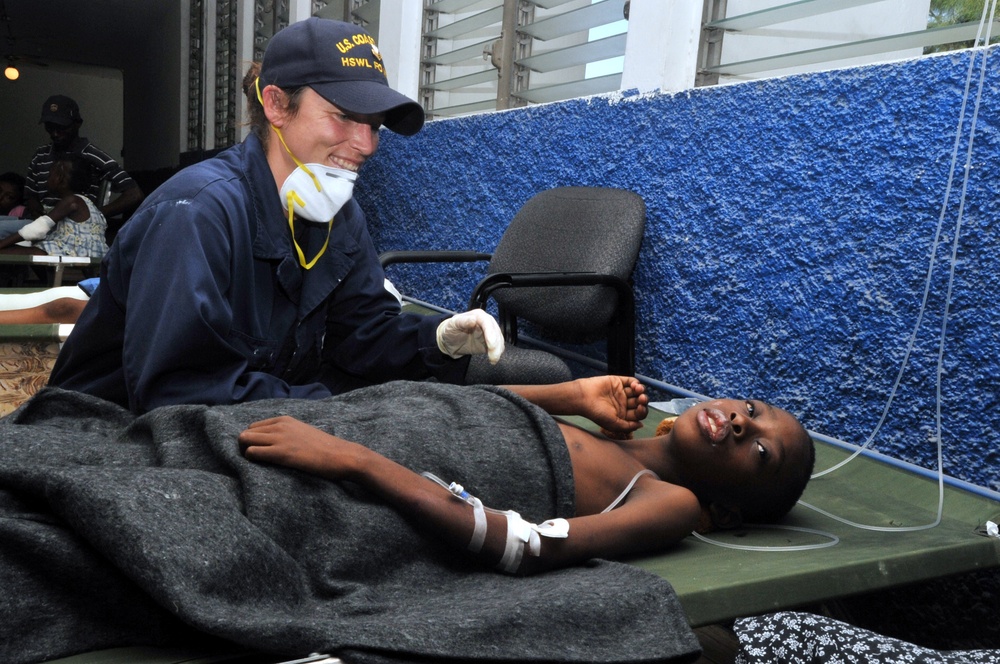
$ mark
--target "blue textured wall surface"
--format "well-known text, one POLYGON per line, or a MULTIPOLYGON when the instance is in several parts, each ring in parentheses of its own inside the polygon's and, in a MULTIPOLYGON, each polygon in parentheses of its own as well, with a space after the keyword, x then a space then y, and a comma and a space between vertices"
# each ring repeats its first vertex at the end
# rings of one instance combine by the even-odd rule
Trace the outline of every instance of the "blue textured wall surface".
MULTIPOLYGON (((913 351, 874 447, 881 452, 931 468, 935 467, 935 376, 968 143, 956 140, 971 50, 930 58, 668 94, 615 94, 429 123, 418 136, 406 138, 383 132, 381 150, 365 168, 357 188, 379 250, 438 248, 492 250, 515 211, 535 192, 559 185, 612 186, 638 191, 648 206, 647 230, 634 278, 638 309, 637 372, 709 396, 753 396, 796 412, 809 429, 860 444, 873 432, 888 401, 913 334, 913 351), (956 144, 959 161, 948 205, 943 205, 956 144), (921 326, 917 327, 926 282, 930 286, 921 326), (933 275, 927 281, 936 237, 933 275)), ((995 187, 1000 150, 998 52, 990 51, 962 216, 943 357, 942 396, 946 473, 1000 490, 1000 304, 1000 205, 995 187)), ((460 310, 481 273, 466 267, 447 270, 393 268, 390 277, 405 293, 460 310)), ((963 129, 967 136, 978 77, 977 63, 963 129)))

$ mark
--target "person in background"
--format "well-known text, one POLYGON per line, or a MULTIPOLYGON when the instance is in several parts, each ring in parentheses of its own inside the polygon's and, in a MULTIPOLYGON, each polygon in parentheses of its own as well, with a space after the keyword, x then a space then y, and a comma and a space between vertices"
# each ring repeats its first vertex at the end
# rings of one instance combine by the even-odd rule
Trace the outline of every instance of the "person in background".
POLYGON ((48 189, 48 175, 54 161, 60 153, 74 153, 82 156, 88 167, 88 189, 84 192, 99 208, 106 219, 130 213, 144 199, 144 194, 132 178, 111 156, 78 133, 83 122, 76 100, 64 95, 53 95, 46 100, 42 107, 40 121, 51 138, 51 143, 39 147, 31 159, 25 186, 25 202, 27 218, 34 219, 44 214, 58 201, 59 197, 48 189), (108 181, 112 192, 119 194, 116 198, 105 205, 98 199, 103 181, 108 181))
POLYGON ((7 172, 0 175, 0 238, 8 237, 16 232, 26 223, 22 216, 26 214, 23 202, 23 195, 25 179, 20 174, 13 172, 7 172))
POLYGON ((87 165, 81 155, 66 153, 57 157, 51 167, 47 184, 49 191, 58 196, 57 202, 48 213, 22 226, 17 232, 0 240, 0 252, 42 255, 54 255, 99 258, 104 256, 107 246, 105 240, 106 220, 94 203, 81 192, 86 191, 88 180, 87 165), (32 246, 21 246, 23 241, 30 241, 32 246))
POLYGON ((25 209, 23 202, 25 178, 14 172, 7 172, 0 175, 0 220, 7 218, 21 219, 25 209))
POLYGON ((73 286, 62 286, 26 292, 0 292, 0 325, 47 324, 74 324, 96 288, 99 279, 94 277, 82 280, 73 286))
POLYGON ((360 206, 353 198, 353 184, 365 162, 377 151, 380 126, 405 136, 419 132, 425 119, 421 106, 389 87, 381 55, 371 35, 353 24, 312 17, 281 30, 269 42, 261 65, 253 65, 244 81, 252 132, 243 143, 179 172, 150 195, 122 229, 102 263, 99 285, 62 349, 50 377, 50 385, 94 395, 140 413, 167 404, 223 404, 282 397, 321 398, 364 385, 402 379, 463 383, 470 353, 487 353, 495 363, 504 349, 498 322, 481 309, 450 316, 404 314, 397 299, 390 293, 360 206))
POLYGON ((82 287, 74 286, 60 286, 39 291, 20 293, 0 293, 0 325, 51 324, 74 324, 90 297, 82 287))

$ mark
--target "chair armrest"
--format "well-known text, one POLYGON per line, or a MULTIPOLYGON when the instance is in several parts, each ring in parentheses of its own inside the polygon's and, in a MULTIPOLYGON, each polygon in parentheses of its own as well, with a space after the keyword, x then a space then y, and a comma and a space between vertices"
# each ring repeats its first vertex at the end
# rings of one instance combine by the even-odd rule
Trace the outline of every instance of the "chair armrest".
POLYGON ((418 263, 441 262, 467 262, 488 261, 492 258, 492 254, 472 251, 454 250, 416 250, 408 251, 403 250, 399 251, 387 251, 378 256, 383 269, 394 263, 418 263))
MULTIPOLYGON (((468 309, 483 308, 494 291, 506 288, 560 286, 608 286, 614 288, 618 296, 617 306, 610 322, 607 342, 608 360, 608 370, 610 374, 631 376, 635 374, 635 297, 629 282, 616 276, 591 272, 543 272, 539 273, 495 273, 486 277, 478 283, 470 298, 468 309)), ((501 310, 501 326, 508 341, 516 343, 517 330, 515 321, 501 310)))
POLYGON ((536 273, 494 273, 481 280, 471 295, 468 308, 483 308, 494 291, 505 288, 560 286, 609 286, 614 288, 619 296, 618 316, 632 317, 634 313, 634 294, 628 282, 616 276, 591 272, 538 272, 536 273))

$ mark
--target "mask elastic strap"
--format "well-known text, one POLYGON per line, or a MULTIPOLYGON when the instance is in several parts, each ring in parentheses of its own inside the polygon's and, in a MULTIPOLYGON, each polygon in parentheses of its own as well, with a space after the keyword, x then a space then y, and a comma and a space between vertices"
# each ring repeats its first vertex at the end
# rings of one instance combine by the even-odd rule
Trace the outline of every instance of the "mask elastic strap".
POLYGON ((291 238, 301 266, 307 270, 312 268, 327 249, 332 228, 332 219, 327 223, 328 231, 324 244, 316 255, 312 260, 307 262, 303 251, 295 238, 293 205, 296 201, 302 207, 304 203, 295 191, 290 191, 287 195, 288 223, 290 230, 291 238))
MULTIPOLYGON (((307 262, 303 251, 295 238, 294 223, 294 203, 298 203, 300 207, 304 206, 304 202, 294 191, 290 191, 287 196, 286 206, 288 210, 288 222, 291 234, 291 238, 301 266, 307 270, 312 268, 327 249, 332 228, 333 219, 329 219, 327 236, 323 246, 312 260, 307 262)), ((284 148, 295 164, 310 176, 319 193, 323 191, 321 185, 315 174, 290 151, 279 128, 271 124, 284 148)), ((258 99, 263 107, 263 101, 259 85, 259 76, 255 81, 255 88, 258 99)))
POLYGON ((322 192, 322 187, 318 179, 314 173, 291 152, 286 143, 281 131, 277 127, 272 124, 272 126, 284 148, 296 165, 308 174, 312 180, 318 192, 322 192))
MULTIPOLYGON (((317 191, 321 192, 322 188, 318 179, 312 171, 294 155, 288 147, 279 128, 271 124, 279 139, 283 147, 292 159, 296 166, 302 168, 310 177, 316 187, 317 191)), ((264 105, 259 85, 259 77, 255 79, 255 86, 257 97, 262 106, 264 105)))

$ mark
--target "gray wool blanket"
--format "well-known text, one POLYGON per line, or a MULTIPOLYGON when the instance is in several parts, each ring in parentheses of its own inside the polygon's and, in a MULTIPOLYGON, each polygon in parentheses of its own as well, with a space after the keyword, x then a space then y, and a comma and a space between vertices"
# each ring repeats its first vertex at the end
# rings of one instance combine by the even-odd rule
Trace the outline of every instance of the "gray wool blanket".
POLYGON ((124 645, 218 644, 294 657, 316 652, 336 654, 351 662, 507 661, 632 662, 686 660, 699 649, 669 583, 629 565, 604 561, 527 578, 504 576, 429 537, 356 485, 332 482, 293 470, 249 462, 240 455, 236 437, 252 421, 285 413, 375 449, 410 468, 460 482, 491 507, 515 509, 532 522, 574 514, 573 479, 565 442, 553 421, 540 410, 503 389, 403 382, 377 386, 321 401, 277 400, 221 407, 183 406, 162 408, 138 417, 116 406, 85 395, 47 388, 0 423, 0 662, 17 664, 124 645))

